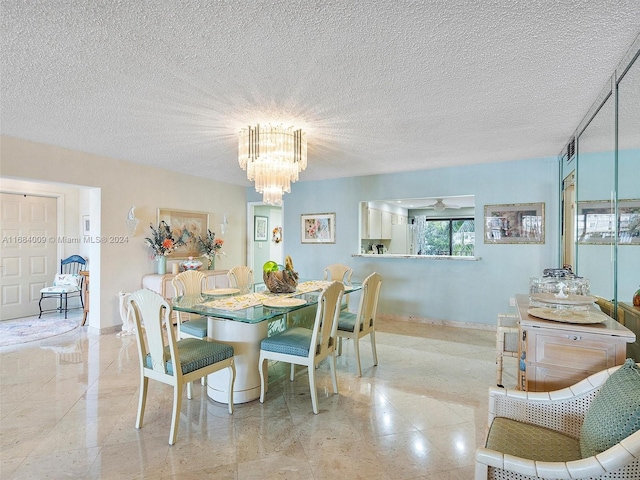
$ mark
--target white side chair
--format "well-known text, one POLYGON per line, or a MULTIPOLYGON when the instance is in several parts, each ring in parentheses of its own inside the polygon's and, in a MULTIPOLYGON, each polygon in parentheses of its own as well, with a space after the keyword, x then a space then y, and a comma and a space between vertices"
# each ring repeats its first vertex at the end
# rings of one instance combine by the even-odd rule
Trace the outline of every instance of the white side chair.
POLYGON ((148 389, 148 380, 152 379, 172 386, 174 390, 172 419, 169 437, 169 445, 175 444, 179 425, 179 418, 184 387, 187 384, 187 398, 192 399, 191 382, 225 368, 229 370, 228 405, 229 414, 233 413, 233 386, 235 379, 234 351, 232 346, 193 338, 177 340, 171 321, 171 307, 163 297, 150 290, 138 290, 130 295, 127 301, 135 325, 140 367, 140 394, 136 422, 136 429, 142 428, 148 389))
POLYGON ((258 367, 260 372, 261 386, 260 402, 264 403, 268 382, 267 366, 265 362, 269 360, 286 362, 291 364, 290 380, 293 381, 295 377, 295 365, 306 366, 308 371, 313 413, 318 415, 318 401, 315 380, 315 374, 316 366, 325 358, 329 358, 334 393, 338 394, 335 354, 336 334, 338 319, 340 311, 339 306, 344 290, 343 284, 339 282, 334 282, 322 291, 318 299, 318 306, 314 323, 313 330, 302 327, 292 327, 262 340, 258 367))
MULTIPOLYGON (((351 277, 353 273, 352 268, 347 266, 343 264, 332 264, 324 268, 324 281, 337 281, 341 282, 346 285, 351 285, 351 277)), ((343 295, 343 300, 341 306, 341 310, 348 310, 349 304, 349 294, 343 295)))
POLYGON ((374 272, 365 279, 363 283, 358 311, 356 314, 342 310, 340 313, 337 332, 338 338, 338 355, 342 354, 342 338, 353 339, 358 372, 358 376, 362 376, 359 346, 359 339, 367 335, 371 336, 370 337, 374 366, 378 364, 375 337, 375 326, 380 289, 382 284, 382 277, 379 273, 374 272))
POLYGON ((489 387, 488 435, 485 446, 477 449, 475 455, 475 480, 500 479, 528 480, 537 479, 640 479, 640 402, 640 372, 632 360, 628 359, 624 365, 601 371, 567 388, 550 392, 526 392, 495 387, 489 387))
MULTIPOLYGON (((178 274, 171 280, 176 296, 195 295, 201 294, 206 284, 206 275, 198 270, 187 270, 178 274)), ((207 337, 207 318, 203 316, 192 319, 191 314, 175 311, 178 323, 178 332, 179 338, 187 338, 189 337, 203 339, 207 337)))
POLYGON ((227 275, 229 282, 229 287, 239 289, 241 294, 249 293, 253 286, 253 270, 247 266, 237 266, 232 268, 228 271, 227 275))

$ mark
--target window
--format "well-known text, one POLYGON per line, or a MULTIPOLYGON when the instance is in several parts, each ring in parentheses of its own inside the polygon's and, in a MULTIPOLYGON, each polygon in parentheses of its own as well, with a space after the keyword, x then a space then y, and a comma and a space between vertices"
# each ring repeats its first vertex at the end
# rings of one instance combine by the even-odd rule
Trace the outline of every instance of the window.
POLYGON ((475 232, 474 218, 460 218, 456 219, 436 218, 427 218, 425 215, 415 216, 415 223, 418 227, 417 232, 418 255, 474 256, 475 232))

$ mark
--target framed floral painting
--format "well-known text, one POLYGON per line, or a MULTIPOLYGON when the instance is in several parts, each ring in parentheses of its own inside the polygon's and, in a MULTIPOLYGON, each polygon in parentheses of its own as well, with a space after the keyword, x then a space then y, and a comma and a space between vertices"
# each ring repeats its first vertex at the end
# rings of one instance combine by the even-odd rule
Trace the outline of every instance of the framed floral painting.
POLYGON ((254 216, 254 241, 268 241, 268 217, 264 216, 254 216))
POLYGON ((197 257, 201 255, 198 247, 197 240, 200 236, 206 236, 209 228, 209 213, 198 212, 159 208, 157 221, 158 225, 162 220, 170 227, 173 238, 183 238, 185 245, 177 247, 170 256, 177 258, 187 258, 190 256, 197 257), (189 235, 184 235, 186 230, 189 235))
POLYGON ((335 243, 336 217, 336 213, 320 213, 316 214, 305 214, 301 215, 301 242, 313 244, 335 243))

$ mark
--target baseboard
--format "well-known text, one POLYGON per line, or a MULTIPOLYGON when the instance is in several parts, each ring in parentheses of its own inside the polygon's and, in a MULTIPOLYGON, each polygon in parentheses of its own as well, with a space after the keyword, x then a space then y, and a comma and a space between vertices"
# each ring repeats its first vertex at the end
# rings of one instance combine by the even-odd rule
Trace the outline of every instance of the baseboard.
POLYGON ((426 317, 406 316, 391 314, 378 314, 376 319, 383 321, 390 321, 423 324, 435 325, 459 328, 495 331, 497 326, 495 325, 467 322, 458 322, 446 320, 435 319, 426 317))

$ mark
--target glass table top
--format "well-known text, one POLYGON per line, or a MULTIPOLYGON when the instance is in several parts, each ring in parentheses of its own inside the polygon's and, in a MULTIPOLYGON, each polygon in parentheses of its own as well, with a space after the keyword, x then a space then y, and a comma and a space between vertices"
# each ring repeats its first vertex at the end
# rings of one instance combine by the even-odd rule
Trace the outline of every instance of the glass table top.
MULTIPOLYGON (((248 323, 257 323, 280 317, 288 313, 308 307, 316 305, 323 281, 312 281, 319 288, 311 291, 297 291, 292 294, 273 294, 266 289, 264 284, 254 284, 253 292, 246 294, 234 293, 226 295, 212 295, 204 293, 199 295, 181 296, 172 298, 172 308, 177 311, 202 315, 248 323), (305 302, 282 302, 283 306, 273 307, 265 306, 262 302, 272 303, 276 299, 289 299, 301 299, 305 302)), ((362 283, 353 283, 345 286, 345 295, 362 289, 362 283)), ((306 286, 302 284, 312 282, 300 282, 299 288, 306 286)), ((308 284, 306 288, 313 288, 308 284)))

